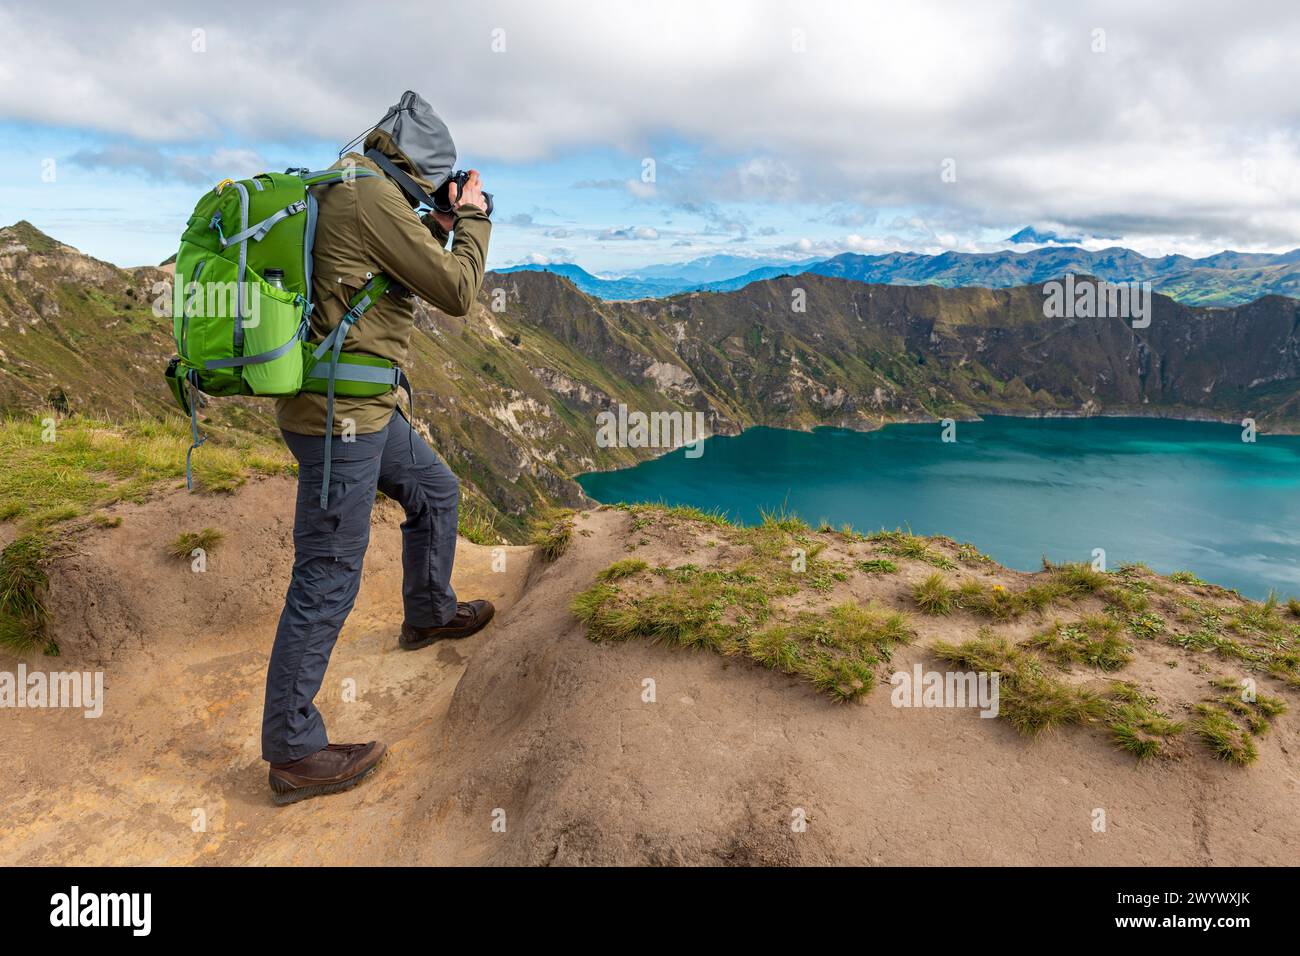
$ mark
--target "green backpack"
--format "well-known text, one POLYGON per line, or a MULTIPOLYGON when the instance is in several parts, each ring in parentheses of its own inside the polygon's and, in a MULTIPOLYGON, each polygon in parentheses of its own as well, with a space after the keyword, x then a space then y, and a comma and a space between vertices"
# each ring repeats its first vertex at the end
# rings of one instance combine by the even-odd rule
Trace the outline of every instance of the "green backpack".
POLYGON ((173 329, 178 353, 164 372, 176 402, 191 419, 192 444, 186 457, 187 486, 192 487, 191 456, 206 438, 198 436, 196 391, 211 395, 293 396, 303 390, 327 395, 327 411, 322 508, 327 506, 335 395, 371 397, 402 387, 410 397, 410 386, 401 370, 387 360, 365 354, 341 352, 348 330, 391 285, 385 274, 374 274, 350 301, 350 311, 319 345, 308 342, 312 304, 312 252, 317 205, 312 189, 377 174, 365 168, 260 174, 250 179, 223 182, 203 195, 189 220, 175 262, 173 297, 173 329), (281 271, 279 283, 267 281, 267 270, 281 271))

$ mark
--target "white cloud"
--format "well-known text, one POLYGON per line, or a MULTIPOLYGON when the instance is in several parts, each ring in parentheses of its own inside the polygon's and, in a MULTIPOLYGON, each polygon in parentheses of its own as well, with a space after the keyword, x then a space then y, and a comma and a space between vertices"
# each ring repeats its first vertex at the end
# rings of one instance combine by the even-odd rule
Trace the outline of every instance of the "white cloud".
POLYGON ((507 265, 551 265, 568 263, 572 261, 572 253, 569 249, 561 247, 555 247, 547 252, 533 251, 517 261, 506 262, 507 265))
POLYGON ((1294 90, 1300 87, 1300 4, 1267 0, 1245 7, 1214 2, 1135 4, 1113 0, 1046 5, 1031 0, 892 4, 684 2, 566 4, 562 17, 546 4, 483 2, 456 8, 451 42, 445 13, 420 2, 367 9, 318 3, 305 15, 260 4, 175 2, 160 10, 137 4, 24 5, 0 4, 0 35, 8 39, 0 70, 0 118, 92 129, 204 155, 208 139, 279 143, 307 137, 342 143, 370 123, 407 87, 420 90, 449 121, 466 160, 530 161, 603 146, 629 156, 628 178, 614 181, 635 198, 670 204, 770 200, 925 210, 949 232, 997 222, 1058 222, 1068 229, 1207 245, 1294 246, 1300 229, 1300 146, 1294 90), (661 142, 687 143, 705 158, 700 168, 679 170, 665 157, 654 185, 639 181, 640 162, 661 142), (506 52, 492 52, 492 30, 505 30, 506 52), (795 52, 790 40, 796 27, 806 34, 806 52, 795 52), (956 182, 941 179, 941 163, 956 160, 956 182), (1095 28, 1105 30, 1105 52, 1093 52, 1095 28), (192 51, 196 30, 205 31, 206 53, 192 51))
POLYGON ((146 178, 156 181, 178 180, 191 184, 205 184, 228 176, 237 177, 253 176, 267 168, 266 160, 254 150, 244 149, 220 148, 204 153, 161 149, 153 145, 138 145, 126 143, 113 143, 99 149, 81 149, 68 156, 68 162, 89 170, 104 170, 144 174, 146 178))
POLYGON ((602 231, 595 237, 600 240, 658 240, 659 232, 655 228, 647 226, 635 226, 622 228, 610 228, 602 231))

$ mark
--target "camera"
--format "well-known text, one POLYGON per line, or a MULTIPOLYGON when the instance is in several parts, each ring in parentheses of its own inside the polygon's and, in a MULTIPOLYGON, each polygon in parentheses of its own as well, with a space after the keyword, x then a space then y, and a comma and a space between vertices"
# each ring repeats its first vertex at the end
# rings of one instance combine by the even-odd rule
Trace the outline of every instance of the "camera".
MULTIPOLYGON (((449 185, 454 182, 457 186, 457 195, 460 195, 469 176, 469 172, 462 170, 456 170, 451 175, 433 194, 433 209, 440 213, 449 214, 455 210, 450 198, 449 185)), ((485 213, 490 217, 493 210, 493 200, 490 193, 484 192, 483 194, 486 205, 485 213)))

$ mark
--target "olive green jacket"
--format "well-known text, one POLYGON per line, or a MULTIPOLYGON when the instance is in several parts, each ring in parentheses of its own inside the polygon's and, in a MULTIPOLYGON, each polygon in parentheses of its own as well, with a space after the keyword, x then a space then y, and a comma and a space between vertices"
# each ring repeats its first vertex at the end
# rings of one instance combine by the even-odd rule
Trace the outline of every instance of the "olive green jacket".
MULTIPOLYGON (((368 275, 383 272, 402 287, 384 294, 349 331, 342 350, 378 356, 405 367, 414 318, 413 294, 450 315, 463 316, 471 309, 483 278, 491 225, 483 209, 465 204, 457 209, 450 251, 446 247, 448 236, 431 218, 421 220, 399 187, 374 163, 360 154, 347 154, 333 168, 352 166, 374 170, 378 176, 361 177, 316 191, 319 207, 313 252, 313 295, 315 306, 311 318, 311 341, 320 342, 347 312, 349 299, 367 280, 368 275)), ((350 424, 357 435, 384 430, 398 402, 397 390, 372 398, 337 397, 335 403, 335 434, 341 434, 350 424)), ((277 421, 283 430, 308 435, 325 435, 326 396, 303 392, 277 401, 277 421)), ((413 172, 404 156, 382 140, 378 145, 400 168, 413 172)))

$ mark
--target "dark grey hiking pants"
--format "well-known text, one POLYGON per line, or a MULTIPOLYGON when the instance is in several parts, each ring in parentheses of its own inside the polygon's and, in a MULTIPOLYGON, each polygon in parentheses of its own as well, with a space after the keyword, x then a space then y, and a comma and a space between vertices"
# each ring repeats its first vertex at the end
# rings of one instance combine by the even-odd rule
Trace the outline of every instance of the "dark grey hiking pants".
POLYGON ((322 749, 328 742, 323 720, 313 701, 321 685, 338 634, 357 597, 377 489, 403 506, 403 600, 406 623, 419 627, 442 625, 455 616, 458 602, 450 584, 456 541, 459 481, 447 466, 398 411, 384 431, 332 442, 328 509, 320 507, 325 438, 284 432, 284 440, 300 464, 294 533, 295 561, 268 668, 262 734, 262 758, 273 763, 296 760, 322 749))

